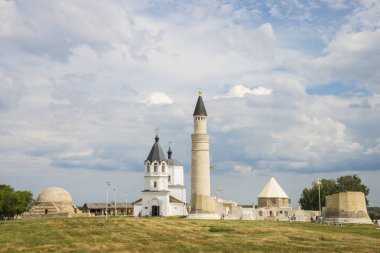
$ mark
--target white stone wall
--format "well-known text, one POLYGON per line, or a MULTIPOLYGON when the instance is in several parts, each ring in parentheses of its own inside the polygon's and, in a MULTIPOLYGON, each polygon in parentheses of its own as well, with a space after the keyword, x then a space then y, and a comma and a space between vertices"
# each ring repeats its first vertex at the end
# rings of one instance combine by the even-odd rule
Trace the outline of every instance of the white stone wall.
POLYGON ((140 212, 141 212, 142 208, 142 207, 141 203, 136 203, 135 205, 134 203, 133 212, 133 216, 138 217, 140 212))
POLYGON ((184 185, 184 179, 183 170, 183 166, 170 166, 171 172, 171 184, 174 185, 184 185))
POLYGON ((185 203, 186 203, 186 188, 181 188, 171 187, 169 188, 170 192, 170 195, 179 200, 185 203))
POLYGON ((175 216, 179 216, 186 215, 188 214, 186 209, 186 205, 181 203, 170 203, 170 215, 175 216))

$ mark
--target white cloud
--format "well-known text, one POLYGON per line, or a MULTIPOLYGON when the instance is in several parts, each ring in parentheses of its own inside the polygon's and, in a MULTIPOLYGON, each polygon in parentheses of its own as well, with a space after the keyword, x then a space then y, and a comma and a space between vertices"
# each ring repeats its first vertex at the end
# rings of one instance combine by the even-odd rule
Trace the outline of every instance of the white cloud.
POLYGON ((253 169, 252 166, 244 165, 234 165, 233 168, 233 170, 239 173, 244 175, 248 175, 253 173, 253 169))
POLYGON ((173 100, 166 94, 162 92, 154 92, 150 94, 150 96, 143 100, 144 103, 148 105, 157 105, 172 104, 173 102, 173 100))
POLYGON ((321 0, 326 3, 328 3, 326 4, 330 7, 328 8, 337 9, 344 9, 348 8, 350 4, 348 0, 321 0))
POLYGON ((243 97, 248 94, 256 95, 260 96, 264 96, 269 95, 272 93, 272 90, 264 87, 259 86, 259 87, 252 89, 246 87, 242 85, 235 85, 228 91, 227 96, 228 97, 243 97))
MULTIPOLYGON (((247 189, 261 180, 252 175, 279 171, 296 173, 300 178, 311 172, 333 171, 337 174, 358 170, 378 170, 379 161, 378 150, 380 103, 377 95, 379 75, 376 67, 380 65, 378 44, 379 10, 376 1, 354 4, 338 12, 319 3, 294 1, 269 5, 215 1, 188 2, 136 1, 114 1, 106 4, 102 1, 0 1, 0 51, 0 100, 6 104, 7 110, 1 112, 0 137, 1 146, 0 165, 7 170, 6 179, 18 174, 18 180, 8 181, 19 186, 30 186, 22 177, 28 167, 41 172, 28 174, 35 185, 54 183, 55 173, 71 174, 85 168, 92 171, 92 177, 104 180, 102 170, 122 171, 128 186, 130 171, 139 171, 135 181, 141 185, 127 191, 139 193, 142 183, 143 162, 154 140, 153 128, 159 127, 162 147, 167 148, 167 141, 173 141, 175 157, 185 164, 185 171, 189 171, 190 136, 192 132, 192 113, 195 105, 197 88, 201 85, 209 119, 208 124, 213 160, 220 168, 227 164, 228 168, 248 177, 234 173, 234 180, 247 189), (359 95, 351 89, 343 96, 327 96, 309 95, 307 87, 331 81, 365 87, 370 91, 359 95), (50 174, 43 183, 37 175, 50 174), (219 94, 225 95, 219 99, 209 99, 219 94), (227 99, 227 97, 238 97, 244 99, 227 99)), ((230 182, 225 169, 214 170, 213 183, 230 182)), ((301 180, 291 185, 297 195, 307 184, 301 180)), ((242 196, 240 188, 231 187, 231 199, 242 196)), ((87 192, 79 181, 76 193, 87 192)), ((70 175, 63 182, 71 187, 70 175)), ((329 1, 338 7, 342 1, 329 1)))
POLYGON ((23 87, 20 85, 16 85, 13 80, 4 74, 4 73, 0 72, 0 110, 5 110, 14 105, 19 101, 23 92, 22 91, 23 87))
POLYGON ((26 34, 26 30, 23 25, 22 22, 20 15, 16 6, 16 3, 13 1, 0 0, 0 37, 8 37, 24 35, 26 34))

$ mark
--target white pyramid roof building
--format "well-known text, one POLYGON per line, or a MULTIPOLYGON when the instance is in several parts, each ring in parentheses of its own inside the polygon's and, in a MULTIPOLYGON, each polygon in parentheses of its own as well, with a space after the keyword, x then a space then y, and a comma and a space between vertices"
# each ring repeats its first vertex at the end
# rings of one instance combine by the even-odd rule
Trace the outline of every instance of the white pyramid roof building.
POLYGON ((261 198, 288 198, 288 196, 281 187, 278 183, 274 178, 275 177, 271 177, 270 179, 263 189, 260 193, 258 197, 261 198))

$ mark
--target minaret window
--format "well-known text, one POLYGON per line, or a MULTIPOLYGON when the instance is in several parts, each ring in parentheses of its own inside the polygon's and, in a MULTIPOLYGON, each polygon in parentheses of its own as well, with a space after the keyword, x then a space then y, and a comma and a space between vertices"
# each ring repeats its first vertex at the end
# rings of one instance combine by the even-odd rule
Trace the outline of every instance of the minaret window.
POLYGON ((162 164, 162 172, 165 172, 165 164, 162 164))
POLYGON ((169 174, 168 178, 168 182, 171 183, 171 176, 169 174))
POLYGON ((157 172, 157 166, 158 168, 157 164, 158 163, 154 163, 154 172, 157 172))
POLYGON ((153 184, 154 188, 157 188, 157 183, 158 182, 154 181, 154 186, 153 184))

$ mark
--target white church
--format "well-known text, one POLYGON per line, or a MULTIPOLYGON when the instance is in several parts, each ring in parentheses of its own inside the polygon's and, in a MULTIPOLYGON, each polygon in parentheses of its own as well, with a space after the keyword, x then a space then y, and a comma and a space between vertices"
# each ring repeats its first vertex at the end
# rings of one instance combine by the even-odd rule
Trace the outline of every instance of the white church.
POLYGON ((168 216, 187 215, 186 200, 186 188, 184 185, 184 178, 183 165, 178 161, 172 158, 172 152, 170 146, 168 152, 168 160, 165 156, 159 141, 158 135, 156 135, 154 145, 153 145, 147 158, 144 163, 144 189, 142 192, 142 198, 133 203, 134 207, 134 216, 168 216))

